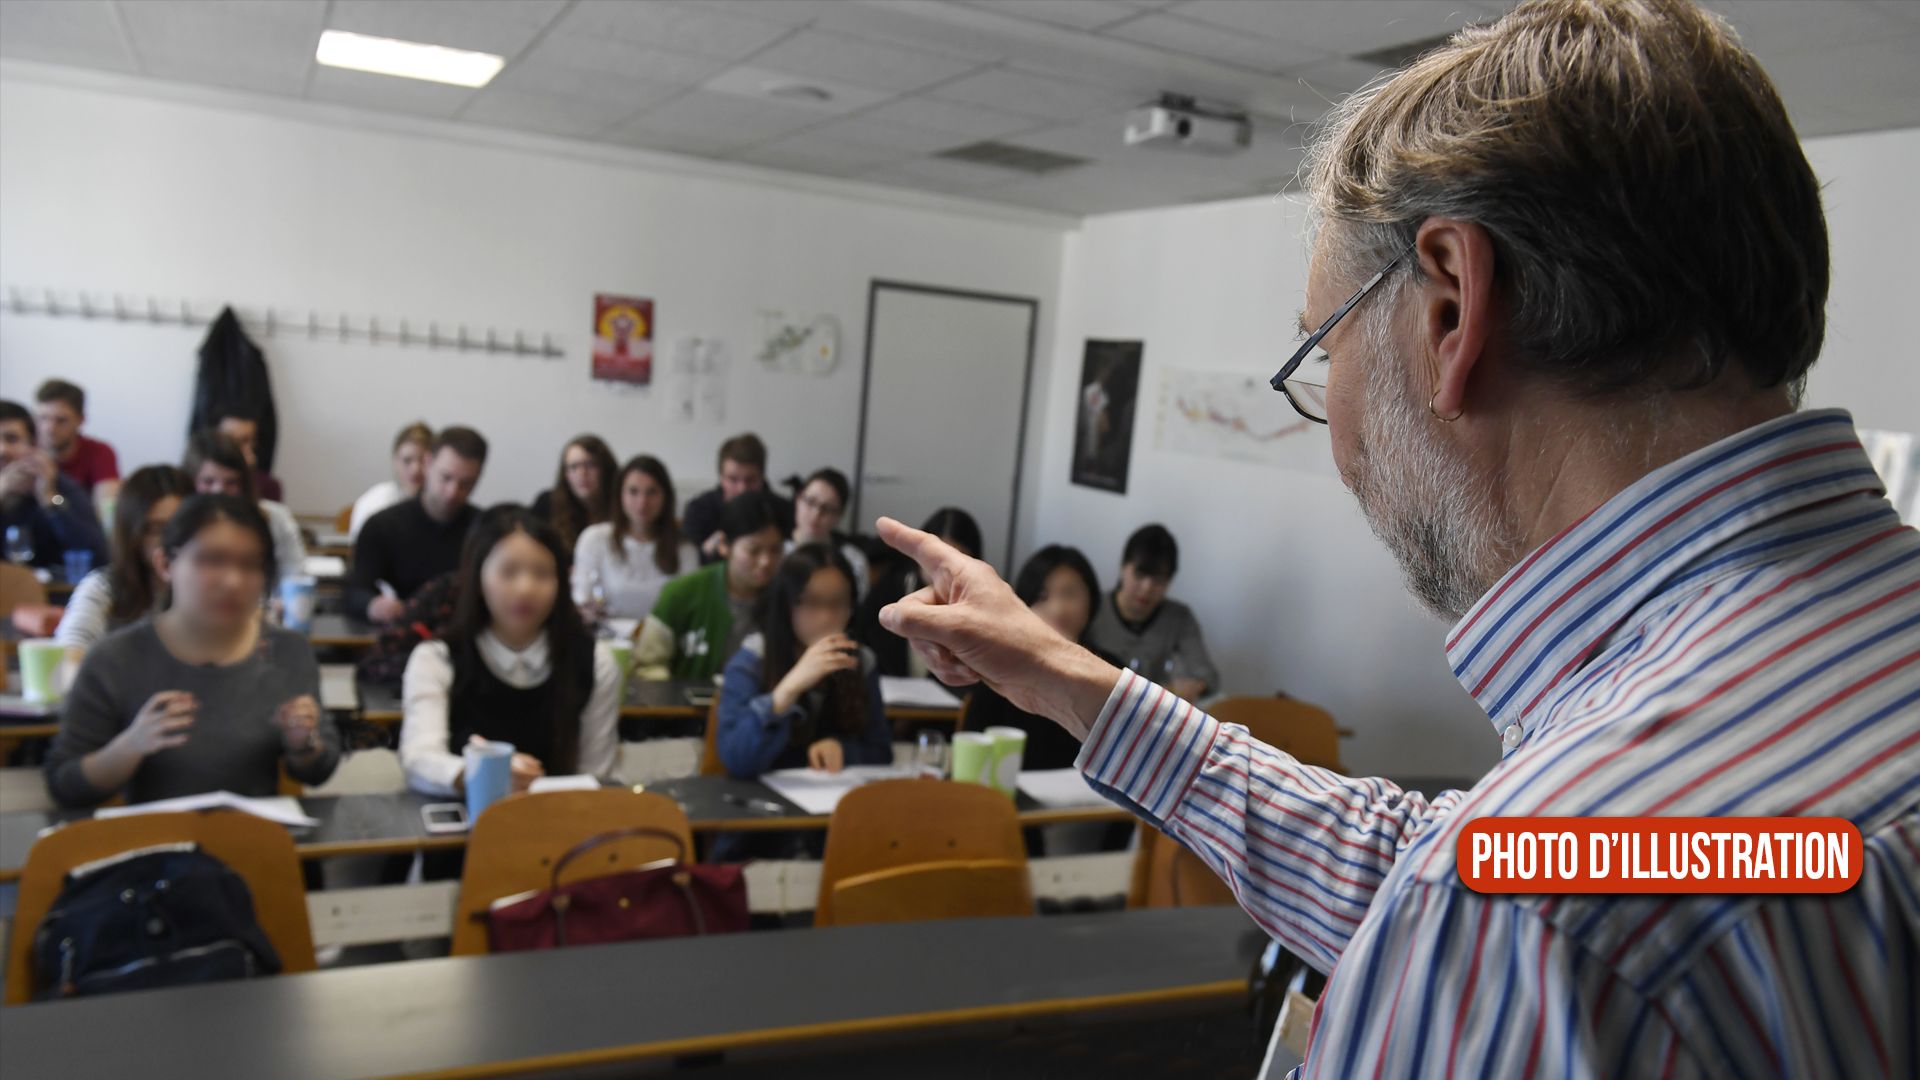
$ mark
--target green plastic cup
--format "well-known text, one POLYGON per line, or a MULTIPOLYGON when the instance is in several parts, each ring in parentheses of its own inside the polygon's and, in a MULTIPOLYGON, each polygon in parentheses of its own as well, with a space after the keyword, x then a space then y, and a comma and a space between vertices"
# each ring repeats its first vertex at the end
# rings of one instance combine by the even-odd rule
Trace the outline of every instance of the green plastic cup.
POLYGON ((951 744, 951 754, 953 766, 952 779, 961 782, 990 785, 993 760, 993 741, 988 735, 976 732, 959 732, 954 735, 951 744))
POLYGON ((626 695, 633 662, 633 642, 631 638, 617 637, 607 641, 608 647, 617 665, 620 675, 619 690, 617 700, 624 703, 626 699, 626 695))
POLYGON ((1016 794, 1019 774, 1021 770, 1027 736, 1023 729, 1007 726, 995 726, 986 728, 984 733, 991 742, 992 766, 989 784, 1011 797, 1016 794))
POLYGON ((27 700, 35 702, 53 702, 59 697, 56 682, 56 674, 65 654, 65 648, 54 640, 45 638, 22 641, 19 645, 19 650, 23 695, 27 700))

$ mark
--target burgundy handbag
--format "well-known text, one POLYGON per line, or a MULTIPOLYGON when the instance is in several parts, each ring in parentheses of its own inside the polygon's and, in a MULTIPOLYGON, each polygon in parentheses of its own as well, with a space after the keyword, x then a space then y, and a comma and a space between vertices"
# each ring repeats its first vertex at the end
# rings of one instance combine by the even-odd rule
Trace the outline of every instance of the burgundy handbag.
POLYGON ((495 902, 487 912, 491 951, 504 952, 743 931, 749 924, 747 897, 741 865, 686 864, 686 847, 677 835, 660 829, 640 827, 602 833, 578 843, 554 863, 549 888, 495 902), (613 873, 559 885, 563 869, 578 856, 605 844, 642 835, 673 841, 680 856, 613 873))

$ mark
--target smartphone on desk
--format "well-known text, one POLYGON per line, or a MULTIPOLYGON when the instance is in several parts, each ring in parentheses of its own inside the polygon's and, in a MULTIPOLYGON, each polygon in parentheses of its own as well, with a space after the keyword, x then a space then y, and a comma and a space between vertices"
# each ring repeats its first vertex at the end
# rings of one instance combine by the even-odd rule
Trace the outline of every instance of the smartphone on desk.
POLYGON ((468 824, 466 808, 462 803, 439 803, 422 806, 421 813, 425 829, 430 834, 443 834, 462 833, 468 831, 468 824))

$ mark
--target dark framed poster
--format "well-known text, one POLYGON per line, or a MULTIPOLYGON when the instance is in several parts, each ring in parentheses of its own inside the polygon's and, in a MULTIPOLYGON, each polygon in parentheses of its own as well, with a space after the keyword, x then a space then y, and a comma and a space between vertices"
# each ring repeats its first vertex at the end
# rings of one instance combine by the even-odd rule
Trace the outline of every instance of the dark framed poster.
POLYGON ((1134 421, 1144 343, 1137 341, 1111 341, 1087 339, 1076 399, 1075 435, 1071 477, 1072 483, 1124 494, 1127 488, 1134 421))

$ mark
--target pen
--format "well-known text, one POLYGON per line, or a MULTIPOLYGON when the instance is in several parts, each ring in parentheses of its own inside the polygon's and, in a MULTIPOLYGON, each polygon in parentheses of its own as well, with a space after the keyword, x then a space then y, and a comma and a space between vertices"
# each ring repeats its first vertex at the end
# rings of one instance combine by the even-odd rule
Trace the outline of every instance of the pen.
POLYGON ((785 813, 785 807, 767 800, 745 798, 731 792, 724 792, 721 797, 727 803, 744 808, 769 813, 785 813))

